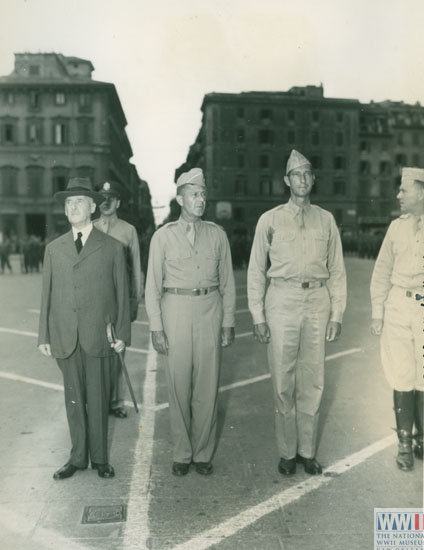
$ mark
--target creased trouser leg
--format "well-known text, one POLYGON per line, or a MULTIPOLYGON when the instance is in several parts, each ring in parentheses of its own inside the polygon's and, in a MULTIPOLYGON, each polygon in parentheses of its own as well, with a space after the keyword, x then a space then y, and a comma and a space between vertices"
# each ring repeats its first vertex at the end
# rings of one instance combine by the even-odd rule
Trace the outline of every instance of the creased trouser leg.
MULTIPOLYGON (((111 357, 111 368, 110 383, 111 387, 110 392, 110 407, 113 409, 119 408, 124 406, 125 388, 124 374, 118 354, 111 357)), ((125 358, 125 349, 124 352, 121 352, 122 357, 125 358)))

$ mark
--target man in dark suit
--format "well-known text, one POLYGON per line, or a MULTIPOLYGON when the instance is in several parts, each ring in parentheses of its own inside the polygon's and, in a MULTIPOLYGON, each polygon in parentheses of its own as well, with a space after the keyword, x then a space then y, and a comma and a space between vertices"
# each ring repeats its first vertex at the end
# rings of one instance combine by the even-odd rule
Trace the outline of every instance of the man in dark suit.
POLYGON ((99 193, 93 191, 90 180, 83 178, 71 178, 66 190, 55 194, 56 200, 64 205, 66 215, 71 225, 71 231, 48 244, 45 252, 38 346, 42 354, 55 358, 63 374, 66 410, 72 445, 70 460, 52 476, 57 480, 71 477, 78 469, 87 469, 89 457, 92 468, 97 470, 100 477, 110 478, 114 476, 114 469, 108 462, 108 411, 110 387, 110 360, 115 352, 122 352, 130 342, 130 315, 128 286, 124 250, 121 243, 93 227, 90 216, 104 199, 99 193), (116 342, 112 345, 108 342, 106 329, 109 322, 115 326, 116 342))

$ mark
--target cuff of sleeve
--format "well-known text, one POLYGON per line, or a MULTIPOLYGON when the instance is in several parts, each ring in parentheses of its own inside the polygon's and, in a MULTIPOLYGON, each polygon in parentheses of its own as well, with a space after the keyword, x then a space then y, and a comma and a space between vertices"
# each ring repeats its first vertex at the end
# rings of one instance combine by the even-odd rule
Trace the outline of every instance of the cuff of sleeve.
POLYGON ((234 327, 235 325, 235 321, 234 314, 225 314, 225 312, 223 316, 222 327, 234 327))
POLYGON ((159 318, 151 319, 149 321, 149 328, 151 332, 156 331, 164 331, 162 322, 161 317, 157 317, 159 318))
POLYGON ((372 319, 383 319, 384 317, 384 307, 381 305, 372 304, 372 319))
POLYGON ((334 311, 332 313, 331 311, 330 320, 332 322, 336 322, 340 324, 342 324, 343 317, 343 313, 342 312, 338 312, 334 311))
POLYGON ((253 312, 251 311, 253 322, 254 325, 261 324, 266 322, 265 316, 263 311, 255 312, 253 312))

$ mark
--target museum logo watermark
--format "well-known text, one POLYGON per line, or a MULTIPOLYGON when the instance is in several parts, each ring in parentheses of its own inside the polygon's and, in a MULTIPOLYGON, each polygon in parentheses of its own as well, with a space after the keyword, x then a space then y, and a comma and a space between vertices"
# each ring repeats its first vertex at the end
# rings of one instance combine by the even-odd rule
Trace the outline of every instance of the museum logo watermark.
POLYGON ((374 550, 384 548, 397 549, 401 550, 407 548, 424 548, 424 508, 374 508, 374 550))

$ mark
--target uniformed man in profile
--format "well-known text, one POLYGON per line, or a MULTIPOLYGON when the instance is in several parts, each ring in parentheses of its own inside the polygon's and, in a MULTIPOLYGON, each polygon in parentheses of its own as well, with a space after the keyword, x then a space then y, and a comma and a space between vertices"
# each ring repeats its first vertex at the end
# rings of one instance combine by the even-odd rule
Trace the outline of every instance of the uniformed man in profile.
POLYGON ((153 344, 156 351, 166 357, 166 362, 173 451, 172 474, 179 476, 187 474, 192 461, 198 474, 209 475, 214 470, 211 461, 216 441, 217 413, 217 399, 221 354, 221 347, 229 346, 234 341, 235 287, 229 243, 224 230, 213 223, 202 220, 206 204, 206 187, 204 175, 200 168, 195 168, 181 174, 177 181, 177 201, 181 208, 181 215, 178 221, 168 223, 156 231, 151 240, 146 285, 146 304, 153 344))
MULTIPOLYGON (((100 217, 93 222, 95 228, 113 237, 122 243, 125 251, 129 278, 130 300, 130 316, 131 322, 136 321, 139 303, 143 294, 144 280, 140 262, 140 250, 138 236, 135 227, 123 220, 118 218, 117 213, 121 203, 121 187, 116 181, 106 181, 99 191, 104 198, 104 202, 99 205, 100 217)), ((127 418, 127 412, 124 406, 125 388, 123 371, 117 353, 112 360, 110 411, 117 418, 127 418)))
POLYGON ((372 319, 371 332, 375 335, 381 335, 380 344, 381 361, 386 378, 393 391, 394 406, 399 444, 396 462, 400 470, 412 470, 414 461, 413 454, 419 459, 423 460, 423 418, 424 366, 423 357, 424 269, 424 169, 404 167, 402 171, 401 185, 397 197, 399 201, 402 215, 391 223, 385 237, 376 261, 371 282, 372 319), (416 433, 412 434, 415 423, 416 433))

